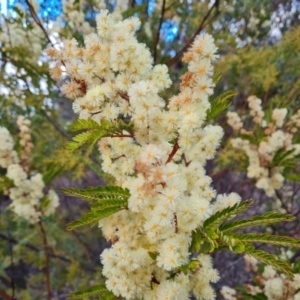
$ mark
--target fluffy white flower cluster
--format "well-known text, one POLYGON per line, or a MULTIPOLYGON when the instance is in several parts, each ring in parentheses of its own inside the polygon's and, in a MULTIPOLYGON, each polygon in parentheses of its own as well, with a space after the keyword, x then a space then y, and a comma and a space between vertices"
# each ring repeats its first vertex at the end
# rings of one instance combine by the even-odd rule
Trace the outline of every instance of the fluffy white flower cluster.
MULTIPOLYGON (((24 55, 24 52, 20 51, 21 55, 23 55, 22 59, 36 64, 37 59, 41 56, 42 50, 42 42, 44 35, 41 29, 34 21, 30 25, 30 31, 26 24, 26 20, 23 19, 22 22, 18 22, 12 19, 11 21, 5 20, 6 16, 4 14, 0 14, 0 21, 1 25, 0 40, 3 53, 8 49, 21 49, 25 51, 31 55, 24 55)), ((26 10, 23 6, 18 4, 18 9, 26 16, 26 10)), ((31 3, 35 6, 37 5, 36 1, 31 3)))
POLYGON ((295 133, 299 130, 297 129, 300 128, 300 109, 298 109, 296 113, 293 115, 291 117, 288 123, 287 122, 288 129, 289 127, 290 132, 295 133))
POLYGON ((114 8, 112 14, 118 13, 119 14, 120 14, 126 11, 130 8, 129 3, 129 1, 125 0, 100 0, 98 5, 99 9, 108 9, 108 8, 113 6, 114 8))
POLYGON ((232 127, 235 132, 241 130, 243 126, 243 122, 242 122, 240 117, 239 116, 236 112, 228 112, 227 115, 228 121, 227 119, 228 124, 232 127))
MULTIPOLYGON (((43 191, 44 187, 45 187, 41 173, 29 174, 29 175, 25 172, 28 166, 27 163, 24 169, 20 162, 18 155, 13 149, 14 147, 14 142, 8 130, 4 127, 0 127, 0 167, 8 170, 7 171, 6 176, 13 181, 14 186, 8 189, 7 193, 12 201, 10 207, 18 216, 22 217, 31 223, 37 223, 42 215, 48 216, 54 213, 56 208, 59 204, 59 199, 57 195, 53 190, 49 190, 46 195, 43 191), (46 203, 42 206, 42 199, 46 203)), ((32 146, 31 142, 29 125, 30 121, 21 117, 17 119, 21 130, 21 136, 20 145, 24 147, 21 153, 26 152, 26 159, 32 146)))
POLYGON ((225 300, 237 300, 236 293, 237 295, 236 290, 233 289, 227 286, 223 286, 221 290, 220 291, 221 295, 223 296, 225 300))
MULTIPOLYGON (((254 122, 258 124, 260 124, 264 123, 263 120, 264 115, 265 115, 262 109, 262 105, 261 107, 262 102, 261 99, 260 99, 255 96, 251 96, 247 99, 250 110, 250 114, 252 117, 254 122)), ((261 125, 264 127, 265 125, 266 124, 261 125)))
POLYGON ((17 124, 19 128, 20 134, 19 132, 20 140, 20 144, 22 148, 21 150, 20 157, 22 167, 28 174, 29 170, 30 164, 30 159, 29 155, 33 146, 30 131, 31 133, 30 127, 29 127, 31 123, 30 120, 26 119, 22 116, 19 116, 17 120, 17 124))
MULTIPOLYGON (((256 285, 246 284, 246 289, 247 293, 253 296, 260 294, 264 294, 268 300, 278 300, 282 299, 287 300, 300 300, 300 274, 295 274, 294 278, 290 279, 283 274, 279 274, 270 266, 265 266, 262 274, 255 277, 255 281, 256 285)), ((233 289, 226 286, 221 288, 221 293, 225 300, 235 300, 240 299, 237 294, 239 294, 233 289)), ((251 264, 252 266, 250 271, 257 271, 257 267, 258 261, 252 259, 249 263, 249 258, 245 257, 246 262, 251 264)))
POLYGON ((0 134, 1 138, 0 149, 0 167, 6 169, 11 164, 17 164, 19 163, 19 159, 17 154, 15 150, 14 149, 14 142, 8 130, 4 127, 0 127, 0 134))
POLYGON ((279 275, 271 266, 265 266, 262 276, 264 280, 262 280, 264 287, 261 287, 261 291, 257 292, 264 292, 268 299, 269 300, 283 299, 284 298, 288 300, 300 300, 300 291, 299 293, 300 285, 300 274, 295 274, 294 279, 288 279, 284 274, 279 275))
POLYGON ((115 18, 120 20, 123 16, 121 14, 129 8, 129 2, 126 0, 100 0, 93 3, 89 3, 85 0, 81 0, 77 1, 73 0, 65 0, 62 2, 63 14, 58 17, 56 21, 60 26, 55 25, 55 29, 53 32, 61 31, 61 27, 64 27, 64 22, 70 27, 73 32, 77 31, 85 35, 93 33, 96 31, 95 27, 86 19, 87 11, 91 12, 91 8, 94 11, 98 11, 102 9, 108 9, 113 7, 113 14, 115 18))
POLYGON ((135 32, 140 26, 139 19, 131 18, 124 21, 117 21, 106 10, 102 10, 97 18, 98 35, 94 34, 85 37, 85 48, 79 48, 74 40, 66 41, 62 50, 51 49, 47 52, 61 64, 71 79, 62 89, 65 94, 75 100, 73 106, 80 118, 91 118, 96 121, 107 120, 117 123, 120 119, 134 122, 134 130, 100 139, 99 146, 103 161, 102 169, 115 177, 117 185, 129 189, 131 195, 128 201, 128 208, 100 221, 99 225, 102 229, 104 237, 113 243, 112 247, 102 252, 103 273, 107 278, 106 285, 115 295, 130 299, 141 298, 145 300, 183 300, 194 294, 197 299, 208 300, 215 299, 215 294, 209 282, 216 282, 219 278, 218 272, 213 268, 211 258, 205 254, 193 257, 189 250, 192 231, 202 224, 212 213, 239 202, 240 198, 237 194, 219 195, 214 203, 210 203, 217 193, 211 186, 211 178, 205 174, 204 164, 213 157, 223 135, 222 127, 212 125, 204 126, 207 111, 210 107, 209 97, 213 91, 214 84, 211 78, 213 73, 212 62, 217 58, 215 45, 211 36, 207 34, 198 36, 190 49, 184 56, 184 61, 188 63, 188 71, 182 78, 180 93, 166 102, 158 94, 169 87, 171 83, 166 65, 153 66, 151 55, 147 47, 136 40, 135 32), (191 271, 184 273, 179 271, 179 267, 189 263, 193 259, 198 265, 191 271))
MULTIPOLYGON (((283 186, 284 178, 282 175, 283 167, 272 167, 272 161, 274 156, 278 150, 285 150, 283 151, 295 150, 289 156, 289 159, 300 153, 300 144, 293 144, 293 136, 297 131, 297 127, 293 126, 290 122, 285 124, 285 120, 287 113, 287 109, 283 108, 279 109, 277 108, 273 110, 271 119, 268 123, 264 118, 263 120, 264 114, 261 107, 261 100, 252 95, 248 99, 250 110, 250 114, 253 118, 253 122, 259 125, 259 129, 265 137, 258 144, 254 144, 251 140, 247 140, 240 138, 236 138, 231 140, 233 147, 244 150, 247 155, 249 160, 249 165, 247 171, 247 177, 256 179, 256 186, 264 190, 268 196, 275 196, 275 189, 279 189, 283 186)), ((235 131, 248 136, 251 138, 257 129, 253 128, 253 131, 248 131, 242 128, 243 124, 237 113, 233 112, 227 113, 228 123, 235 131)), ((292 118, 299 125, 298 118, 297 120, 297 114, 292 118)))
POLYGON ((57 21, 62 22, 67 22, 67 25, 71 27, 74 31, 76 30, 83 33, 84 34, 89 34, 95 31, 93 27, 86 20, 86 15, 84 11, 84 5, 87 5, 86 1, 73 1, 75 0, 68 1, 66 0, 62 2, 63 14, 63 15, 59 17, 57 21))

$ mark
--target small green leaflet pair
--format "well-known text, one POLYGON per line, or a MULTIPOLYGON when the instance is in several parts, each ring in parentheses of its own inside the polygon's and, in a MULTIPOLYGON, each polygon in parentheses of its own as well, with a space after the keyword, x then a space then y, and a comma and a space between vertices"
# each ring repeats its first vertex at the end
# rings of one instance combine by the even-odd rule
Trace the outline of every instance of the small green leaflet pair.
MULTIPOLYGON (((229 250, 235 253, 245 253, 289 276, 293 278, 293 270, 289 263, 279 259, 275 256, 264 251, 255 249, 252 243, 264 243, 282 247, 300 248, 300 239, 296 239, 289 237, 266 234, 250 233, 245 234, 236 232, 236 230, 247 228, 254 226, 266 225, 281 222, 289 222, 295 219, 292 215, 283 214, 275 212, 269 212, 259 216, 257 215, 245 220, 239 219, 228 221, 228 220, 251 207, 254 201, 247 200, 217 212, 206 220, 203 225, 192 233, 192 242, 190 248, 191 253, 209 253, 219 250, 229 250)), ((94 224, 100 220, 123 209, 127 209, 130 194, 128 189, 112 186, 105 187, 90 187, 86 189, 66 188, 63 190, 65 194, 83 199, 90 203, 91 209, 81 219, 71 222, 66 229, 72 230, 85 225, 94 224)), ((81 298, 93 294, 101 293, 101 299, 114 299, 112 293, 106 290, 105 286, 99 285, 70 295, 71 298, 81 298)), ((180 271, 185 272, 197 267, 199 265, 192 260, 189 264, 181 267, 174 271, 170 278, 180 271)), ((150 257, 155 260, 157 255, 154 253, 149 253, 150 257)))
POLYGON ((66 150, 74 151, 86 144, 91 146, 95 145, 96 142, 103 137, 115 136, 122 135, 124 130, 132 134, 133 127, 133 123, 128 123, 128 124, 121 120, 119 120, 116 122, 112 122, 107 120, 103 120, 99 123, 91 119, 83 120, 85 119, 79 119, 74 122, 71 129, 74 131, 83 131, 73 137, 72 141, 68 142, 66 146, 66 150))
POLYGON ((80 299, 85 298, 91 296, 97 295, 102 297, 98 299, 105 300, 111 300, 118 299, 112 292, 108 291, 105 285, 96 285, 94 286, 93 286, 84 290, 73 293, 68 296, 72 298, 73 299, 80 299))

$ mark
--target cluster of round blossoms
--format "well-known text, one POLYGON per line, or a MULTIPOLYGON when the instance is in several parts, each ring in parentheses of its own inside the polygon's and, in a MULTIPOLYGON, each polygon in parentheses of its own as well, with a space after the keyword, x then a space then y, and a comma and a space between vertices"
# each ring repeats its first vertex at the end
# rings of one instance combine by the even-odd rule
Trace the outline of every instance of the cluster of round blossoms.
MULTIPOLYGON (((7 16, 3 13, 2 15, 0 12, 0 21, 1 23, 0 40, 3 53, 7 51, 11 56, 13 53, 15 59, 20 59, 20 57, 28 62, 36 64, 36 62, 41 55, 42 51, 42 43, 44 35, 40 27, 34 22, 30 22, 30 30, 28 24, 26 24, 26 7, 24 7, 18 3, 17 7, 20 12, 20 16, 22 13, 22 22, 16 22, 15 17, 7 16)), ((37 2, 31 0, 31 4, 36 8, 37 2)))
MULTIPOLYGON (((295 274, 293 279, 288 278, 287 276, 282 274, 278 274, 271 266, 264 266, 263 272, 255 277, 254 284, 246 284, 245 287, 246 293, 253 296, 260 295, 264 295, 267 300, 300 300, 300 274, 295 274)), ((239 294, 236 290, 224 285, 220 291, 225 300, 234 300, 241 299, 239 294)), ((249 256, 245 256, 246 268, 247 272, 258 272, 258 261, 254 258, 250 258, 249 256)), ((288 253, 284 253, 284 257, 290 254, 288 253)))
POLYGON ((30 121, 19 116, 17 123, 20 129, 20 143, 21 149, 20 160, 18 154, 14 149, 14 142, 8 130, 4 127, 0 127, 0 168, 7 169, 6 177, 12 180, 12 185, 5 191, 12 201, 10 207, 18 216, 22 217, 31 223, 38 223, 42 215, 48 216, 54 213, 56 208, 59 204, 59 199, 56 193, 50 189, 46 195, 44 192, 45 185, 41 174, 36 172, 29 173, 29 152, 33 146, 31 142, 30 131, 30 121), (42 205, 42 201, 44 201, 44 205, 42 205))
POLYGON ((272 162, 277 151, 286 151, 293 150, 287 158, 292 158, 300 153, 300 144, 293 143, 293 139, 297 132, 300 126, 299 117, 299 110, 295 115, 291 117, 291 121, 285 122, 286 117, 288 112, 286 108, 275 108, 272 112, 270 120, 267 120, 261 106, 261 100, 255 96, 251 96, 246 100, 248 101, 253 122, 253 126, 252 130, 247 130, 243 128, 243 122, 237 113, 233 112, 227 112, 228 123, 233 129, 237 133, 244 135, 244 138, 235 138, 231 140, 233 147, 244 151, 248 157, 249 161, 247 172, 247 177, 255 179, 257 187, 263 189, 268 196, 275 196, 275 190, 282 187, 284 180, 282 173, 284 168, 281 166, 273 166, 272 162), (262 137, 259 143, 256 143, 256 138, 252 139, 258 131, 262 137))
MULTIPOLYGON (((73 99, 73 109, 84 119, 91 118, 98 122, 105 120, 117 124, 120 120, 134 124, 133 129, 101 139, 99 143, 103 170, 115 177, 117 185, 130 191, 128 208, 101 220, 99 224, 106 239, 112 241, 112 246, 101 254, 103 273, 107 278, 106 285, 114 294, 128 299, 161 300, 181 300, 188 299, 192 293, 197 299, 208 300, 215 299, 215 293, 209 282, 216 282, 219 278, 217 270, 213 269, 211 258, 207 255, 189 253, 192 231, 203 224, 206 219, 217 211, 233 205, 240 201, 240 197, 236 194, 216 196, 216 192, 211 186, 211 178, 205 174, 204 164, 213 157, 223 135, 222 127, 210 125, 205 126, 206 112, 210 107, 209 96, 213 93, 212 62, 217 58, 215 45, 211 36, 207 34, 198 36, 183 60, 188 63, 188 71, 182 78, 179 94, 166 101, 159 94, 171 85, 167 67, 163 65, 154 66, 150 52, 146 45, 138 42, 134 34, 140 26, 140 21, 136 18, 130 18, 123 21, 118 21, 104 9, 97 17, 98 33, 85 37, 85 47, 79 47, 75 40, 65 41, 62 50, 51 48, 46 52, 56 60, 56 65, 51 73, 57 75, 66 75, 71 79, 61 88, 65 95, 73 99), (198 262, 197 267, 186 272, 179 271, 180 267, 189 263, 192 259, 198 262)), ((59 80, 61 76, 54 76, 59 80)))

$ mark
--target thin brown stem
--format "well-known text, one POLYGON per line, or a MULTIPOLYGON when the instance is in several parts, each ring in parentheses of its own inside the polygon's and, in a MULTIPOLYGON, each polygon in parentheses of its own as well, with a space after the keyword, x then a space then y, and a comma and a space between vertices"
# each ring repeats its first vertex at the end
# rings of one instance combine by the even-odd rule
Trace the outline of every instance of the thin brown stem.
POLYGON ((29 8, 30 13, 36 24, 40 27, 44 34, 49 44, 51 44, 52 47, 54 47, 53 43, 51 41, 47 32, 39 18, 33 6, 29 1, 30 0, 25 0, 25 1, 29 8))
MULTIPOLYGON (((0 239, 6 240, 13 244, 19 244, 19 241, 11 237, 9 237, 5 235, 0 233, 0 239)), ((54 258, 62 260, 62 261, 70 263, 71 262, 68 258, 61 256, 53 254, 49 255, 54 258)), ((30 244, 23 244, 26 248, 31 250, 35 252, 39 252, 41 250, 37 248, 34 245, 30 244)))
POLYGON ((117 157, 113 158, 112 159, 113 163, 114 162, 123 157, 126 157, 126 155, 124 154, 117 157))
POLYGON ((182 156, 184 162, 186 167, 188 167, 191 162, 191 161, 188 162, 186 158, 185 153, 183 153, 182 156))
POLYGON ((49 249, 49 245, 48 245, 46 233, 44 227, 41 220, 40 222, 39 220, 38 224, 42 234, 44 250, 45 254, 46 263, 45 267, 46 283, 47 296, 47 300, 51 300, 51 294, 50 277, 50 269, 49 264, 50 266, 49 249))
POLYGON ((179 148, 178 141, 178 137, 177 137, 174 144, 172 151, 169 156, 166 162, 166 164, 170 162, 171 161, 178 150, 179 148))
POLYGON ((208 11, 207 13, 202 20, 202 21, 197 29, 191 39, 189 39, 187 43, 179 50, 173 58, 172 58, 166 63, 168 67, 172 66, 174 64, 179 60, 182 55, 188 48, 193 42, 198 34, 202 31, 205 26, 215 19, 218 14, 219 16, 219 0, 215 0, 214 4, 211 7, 208 11), (206 25, 206 22, 210 16, 214 9, 216 9, 216 13, 210 21, 206 25))
POLYGON ((9 26, 9 24, 6 18, 5 17, 5 22, 7 27, 7 31, 9 39, 9 43, 11 48, 13 47, 11 37, 9 26))
POLYGON ((91 117, 98 114, 102 112, 102 110, 99 111, 91 113, 90 114, 91 117))
POLYGON ((282 207, 287 211, 285 212, 290 213, 289 209, 283 199, 282 196, 278 190, 275 190, 275 193, 277 197, 280 201, 282 205, 282 207))
POLYGON ((71 136, 68 135, 54 120, 43 110, 41 110, 41 112, 53 127, 63 136, 67 139, 70 140, 72 139, 71 136))
MULTIPOLYGON (((9 239, 10 259, 11 257, 11 290, 12 290, 11 294, 11 298, 14 299, 15 295, 15 267, 14 262, 13 249, 13 245, 9 239)), ((9 237, 11 237, 10 233, 9 232, 9 237)))
POLYGON ((119 92, 118 91, 118 95, 119 95, 124 99, 129 102, 130 100, 129 96, 126 94, 119 92))
POLYGON ((160 284, 160 283, 153 274, 151 280, 151 284, 155 283, 156 284, 160 284))
POLYGON ((108 137, 113 138, 129 137, 131 138, 135 137, 131 134, 121 134, 119 135, 113 135, 108 137))
POLYGON ((297 258, 299 258, 300 256, 300 249, 296 251, 292 257, 290 261, 292 263, 296 262, 297 258))
POLYGON ((157 48, 159 41, 160 37, 160 33, 164 17, 166 7, 166 2, 167 1, 163 0, 161 10, 161 12, 159 24, 156 35, 156 38, 153 51, 154 51, 153 57, 154 59, 154 63, 156 62, 157 56, 157 48))

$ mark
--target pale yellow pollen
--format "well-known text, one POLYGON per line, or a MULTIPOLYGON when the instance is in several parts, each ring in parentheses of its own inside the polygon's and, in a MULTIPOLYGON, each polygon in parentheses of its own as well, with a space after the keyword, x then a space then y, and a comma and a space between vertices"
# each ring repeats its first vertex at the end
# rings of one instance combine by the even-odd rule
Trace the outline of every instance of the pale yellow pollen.
POLYGON ((199 209, 199 211, 204 212, 206 211, 206 207, 200 206, 199 209))

